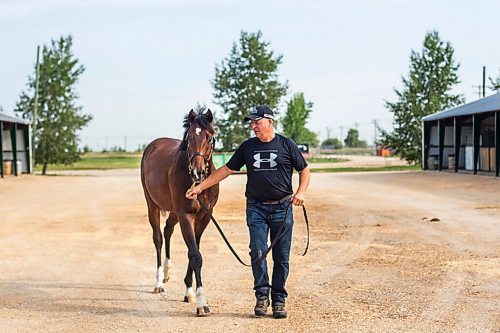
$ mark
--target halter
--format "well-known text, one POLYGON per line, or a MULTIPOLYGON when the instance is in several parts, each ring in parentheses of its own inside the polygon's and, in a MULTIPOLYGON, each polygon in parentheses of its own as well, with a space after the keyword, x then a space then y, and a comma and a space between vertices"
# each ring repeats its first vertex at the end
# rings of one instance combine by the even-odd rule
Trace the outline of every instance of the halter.
POLYGON ((193 169, 191 164, 193 159, 197 156, 199 156, 203 158, 205 163, 205 167, 204 170, 207 175, 209 173, 208 172, 210 164, 210 159, 211 159, 215 144, 215 138, 213 137, 210 139, 211 143, 211 148, 208 157, 197 151, 193 155, 189 156, 189 141, 186 136, 186 144, 187 148, 186 150, 188 157, 188 174, 192 174, 191 173, 193 169))

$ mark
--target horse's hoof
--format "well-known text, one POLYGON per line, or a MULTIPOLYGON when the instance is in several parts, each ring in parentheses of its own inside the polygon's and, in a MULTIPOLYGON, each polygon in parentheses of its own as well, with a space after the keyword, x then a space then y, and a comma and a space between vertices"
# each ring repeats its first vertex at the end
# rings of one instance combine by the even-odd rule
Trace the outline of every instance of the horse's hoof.
POLYGON ((156 294, 164 292, 164 288, 162 287, 155 287, 153 293, 156 294))
POLYGON ((210 312, 209 308, 208 306, 205 306, 197 308, 197 312, 196 316, 199 317, 207 316, 210 312))
POLYGON ((167 277, 163 279, 163 283, 167 283, 169 281, 169 277, 167 277))
POLYGON ((197 302, 197 299, 193 296, 184 296, 184 300, 182 300, 186 303, 190 303, 193 304, 197 302))

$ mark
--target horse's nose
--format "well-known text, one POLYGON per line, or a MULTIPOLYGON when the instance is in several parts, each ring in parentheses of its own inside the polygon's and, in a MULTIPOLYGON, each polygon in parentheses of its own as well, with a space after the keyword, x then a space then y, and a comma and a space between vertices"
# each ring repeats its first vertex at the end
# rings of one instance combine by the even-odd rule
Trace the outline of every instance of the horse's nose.
POLYGON ((192 176, 193 182, 198 183, 202 182, 205 178, 206 175, 204 170, 202 169, 194 168, 192 171, 192 176))

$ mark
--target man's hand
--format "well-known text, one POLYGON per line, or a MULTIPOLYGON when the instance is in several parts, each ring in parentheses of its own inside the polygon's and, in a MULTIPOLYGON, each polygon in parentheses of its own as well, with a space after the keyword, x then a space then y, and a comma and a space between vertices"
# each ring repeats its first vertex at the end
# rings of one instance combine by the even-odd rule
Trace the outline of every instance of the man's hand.
POLYGON ((198 185, 187 190, 185 197, 188 199, 193 200, 197 198, 197 195, 201 193, 202 191, 201 187, 202 186, 198 185))
POLYGON ((301 192, 297 192, 293 197, 292 199, 292 203, 297 206, 302 206, 304 204, 305 200, 305 194, 301 192))

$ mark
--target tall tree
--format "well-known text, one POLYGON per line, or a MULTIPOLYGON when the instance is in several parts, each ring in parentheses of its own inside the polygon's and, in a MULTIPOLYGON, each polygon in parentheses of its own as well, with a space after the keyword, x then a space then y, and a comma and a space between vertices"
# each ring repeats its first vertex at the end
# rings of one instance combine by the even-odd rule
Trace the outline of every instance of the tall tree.
POLYGON ((281 83, 278 79, 277 70, 282 61, 282 55, 275 55, 271 49, 269 42, 262 41, 262 34, 259 30, 257 33, 241 32, 238 44, 234 43, 228 57, 215 67, 215 77, 212 83, 214 90, 215 103, 221 106, 223 115, 217 118, 218 136, 225 150, 231 150, 250 136, 250 127, 243 125, 243 118, 255 105, 266 104, 275 111, 282 97, 287 93, 287 82, 281 83))
POLYGON ((313 103, 311 102, 306 102, 303 93, 296 93, 287 104, 287 110, 282 122, 283 130, 284 134, 298 143, 308 143, 315 147, 319 144, 316 133, 313 132, 306 127, 306 123, 312 111, 313 103))
POLYGON ((454 50, 450 42, 442 42, 437 31, 430 31, 425 36, 421 53, 412 51, 410 57, 410 72, 408 78, 402 77, 403 87, 401 91, 394 89, 399 101, 393 102, 385 101, 385 106, 394 116, 394 129, 391 134, 381 129, 382 144, 392 147, 403 159, 416 164, 421 162, 421 117, 464 103, 464 99, 462 95, 451 94, 451 89, 460 82, 457 73, 460 64, 455 64, 454 50))
MULTIPOLYGON (((42 53, 42 60, 40 64, 39 81, 38 113, 36 117, 36 131, 34 135, 34 152, 36 164, 42 165, 42 174, 46 174, 48 164, 70 164, 79 160, 78 141, 78 131, 88 124, 92 117, 81 113, 82 107, 75 104, 78 97, 75 87, 79 77, 84 71, 84 66, 79 64, 78 60, 72 53, 72 39, 70 35, 51 41, 50 47, 44 45, 42 53)), ((25 119, 33 120, 34 101, 35 75, 29 77, 27 85, 28 89, 21 94, 14 111, 19 114, 25 119)))
POLYGON ((349 129, 346 137, 344 141, 346 147, 357 148, 366 148, 367 146, 367 142, 359 139, 359 131, 356 129, 350 128, 352 129, 349 129))

